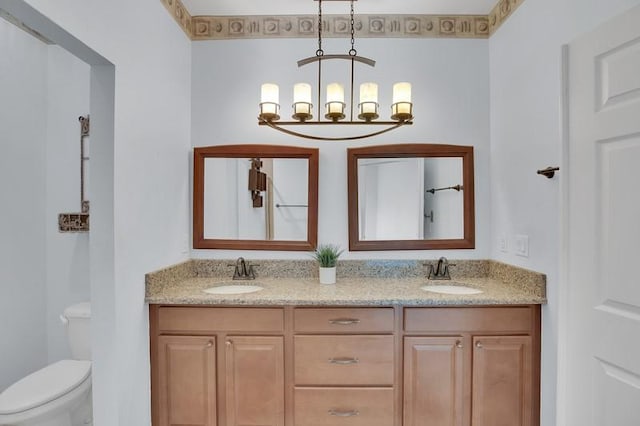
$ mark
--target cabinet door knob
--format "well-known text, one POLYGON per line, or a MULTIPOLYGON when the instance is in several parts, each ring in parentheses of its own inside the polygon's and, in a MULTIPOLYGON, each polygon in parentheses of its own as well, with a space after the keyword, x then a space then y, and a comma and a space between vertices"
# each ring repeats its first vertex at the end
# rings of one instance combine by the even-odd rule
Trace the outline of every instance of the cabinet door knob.
POLYGON ((462 341, 458 340, 456 342, 456 347, 460 349, 464 348, 463 347, 462 341))
POLYGON ((331 358, 327 361, 332 364, 343 365, 350 365, 359 363, 359 359, 357 358, 349 358, 343 357, 345 358, 331 358))
POLYGON ((233 340, 226 340, 226 342, 225 342, 227 346, 231 346, 233 342, 231 341, 233 340))
POLYGON ((214 347, 212 346, 214 345, 213 340, 209 340, 206 345, 207 349, 208 348, 214 347))
POLYGON ((336 319, 330 319, 329 322, 330 324, 339 325, 348 325, 359 324, 361 320, 354 318, 338 318, 336 319))
POLYGON ((344 411, 342 410, 331 409, 327 411, 331 416, 342 417, 350 417, 357 416, 359 415, 359 411, 355 410, 344 411))
POLYGON ((483 345, 479 340, 476 344, 476 348, 481 349, 483 348, 483 345))

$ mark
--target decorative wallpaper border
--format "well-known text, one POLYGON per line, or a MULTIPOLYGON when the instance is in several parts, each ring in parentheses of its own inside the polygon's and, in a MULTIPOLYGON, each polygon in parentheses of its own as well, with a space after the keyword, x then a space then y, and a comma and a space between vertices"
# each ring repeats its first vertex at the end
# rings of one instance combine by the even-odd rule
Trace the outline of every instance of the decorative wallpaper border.
MULTIPOLYGON (((439 38, 444 37, 467 38, 487 38, 489 34, 489 21, 487 16, 463 15, 446 16, 442 15, 366 15, 356 15, 355 26, 356 38, 439 38)), ((192 40, 250 39, 261 38, 316 38, 318 24, 316 15, 282 15, 278 16, 192 16, 192 40)), ((323 21, 323 37, 332 38, 348 37, 350 33, 349 15, 325 15, 323 21)))
POLYGON ((191 39, 193 40, 192 21, 192 17, 184 5, 181 0, 161 0, 161 2, 167 9, 171 15, 187 35, 191 39))
POLYGON ((525 0, 500 0, 492 10, 489 15, 490 35, 493 35, 496 31, 507 19, 525 0))
MULTIPOLYGON (((356 15, 355 29, 357 38, 471 38, 482 39, 487 38, 495 32, 524 0, 500 0, 488 15, 464 15, 386 14, 374 15, 370 14, 356 15)), ((317 38, 317 15, 293 15, 191 16, 181 0, 160 0, 191 40, 265 39, 270 38, 317 38)), ((323 37, 332 38, 340 38, 349 36, 349 15, 325 15, 323 21, 323 37)))

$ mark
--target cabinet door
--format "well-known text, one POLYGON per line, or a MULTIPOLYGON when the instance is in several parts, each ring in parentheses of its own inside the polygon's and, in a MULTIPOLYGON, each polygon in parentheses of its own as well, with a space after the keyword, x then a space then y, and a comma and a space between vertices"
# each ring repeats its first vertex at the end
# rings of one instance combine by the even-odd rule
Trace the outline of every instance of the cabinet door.
POLYGON ((283 337, 229 336, 225 342, 226 350, 226 406, 227 426, 284 426, 284 370, 283 337))
POLYGON ((213 426, 217 425, 216 412, 216 373, 215 338, 211 337, 176 336, 158 336, 158 374, 159 422, 160 426, 188 425, 199 426, 213 426))
POLYGON ((531 349, 532 341, 530 336, 514 336, 492 337, 474 336, 473 361, 472 426, 531 426, 532 394, 532 362, 531 349))
POLYGON ((405 337, 404 345, 404 426, 463 426, 463 356, 462 339, 458 337, 405 337))

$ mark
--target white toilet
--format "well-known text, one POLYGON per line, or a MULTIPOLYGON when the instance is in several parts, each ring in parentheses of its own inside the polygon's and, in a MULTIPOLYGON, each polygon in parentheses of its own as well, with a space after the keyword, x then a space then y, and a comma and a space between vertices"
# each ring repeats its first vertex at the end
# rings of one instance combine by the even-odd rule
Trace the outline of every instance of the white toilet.
POLYGON ((83 426, 92 424, 91 386, 91 356, 90 319, 91 313, 90 302, 73 305, 65 309, 61 319, 66 326, 73 359, 59 361, 33 373, 17 382, 0 394, 0 426, 83 426))

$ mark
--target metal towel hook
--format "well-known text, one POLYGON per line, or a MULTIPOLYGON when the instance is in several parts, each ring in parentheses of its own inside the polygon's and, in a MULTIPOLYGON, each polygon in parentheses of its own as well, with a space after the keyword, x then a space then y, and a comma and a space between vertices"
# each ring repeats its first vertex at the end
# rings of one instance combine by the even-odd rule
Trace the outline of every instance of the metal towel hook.
POLYGON ((555 176, 555 172, 560 170, 560 168, 558 167, 547 167, 547 168, 540 170, 537 171, 537 174, 542 175, 550 179, 554 177, 555 176))

